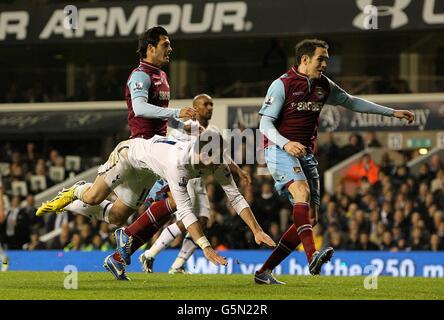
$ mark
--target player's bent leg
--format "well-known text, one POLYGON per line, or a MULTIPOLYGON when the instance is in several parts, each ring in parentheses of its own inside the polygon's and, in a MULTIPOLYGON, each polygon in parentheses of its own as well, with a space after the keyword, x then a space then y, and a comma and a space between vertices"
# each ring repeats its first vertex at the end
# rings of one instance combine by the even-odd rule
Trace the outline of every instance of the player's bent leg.
POLYGON ((294 181, 288 188, 294 200, 293 213, 293 220, 299 237, 302 241, 307 258, 307 260, 310 264, 313 255, 316 251, 313 233, 312 229, 312 225, 310 221, 310 210, 309 206, 310 194, 310 190, 307 180, 301 181, 294 181))
MULTIPOLYGON (((298 158, 293 157, 281 149, 272 146, 265 149, 265 158, 267 166, 275 181, 275 187, 279 194, 285 194, 289 197, 289 186, 294 193, 294 197, 290 197, 290 202, 299 201, 308 202, 309 198, 308 191, 308 187, 294 182, 304 182, 306 179, 304 172, 301 168, 302 166, 298 158)), ((275 282, 272 277, 271 272, 278 265, 287 257, 292 253, 301 242, 296 226, 293 223, 282 236, 278 244, 259 270, 255 274, 255 282, 263 284, 270 282, 271 285, 275 282)))
POLYGON ((135 221, 130 225, 124 229, 122 228, 116 231, 116 236, 117 248, 123 260, 129 265, 131 261, 131 256, 132 252, 131 247, 132 238, 135 237, 142 243, 146 243, 145 234, 147 228, 151 226, 157 230, 161 224, 165 223, 164 219, 168 218, 171 213, 171 209, 168 203, 169 199, 164 199, 157 202, 152 205, 135 221))
POLYGON ((116 280, 125 280, 127 281, 131 279, 127 277, 125 270, 125 264, 121 262, 115 259, 114 259, 113 255, 108 255, 105 259, 103 264, 104 268, 108 271, 114 276, 116 280))
POLYGON ((69 188, 68 189, 64 189, 58 193, 56 197, 49 201, 44 203, 38 208, 36 212, 36 216, 41 216, 46 213, 58 213, 62 212, 65 207, 69 204, 78 199, 77 189, 84 190, 91 185, 86 183, 85 181, 79 181, 69 188))
POLYGON ((64 209, 73 213, 82 215, 90 219, 95 218, 96 220, 103 221, 109 223, 108 217, 109 215, 109 211, 113 205, 111 201, 107 200, 102 201, 99 205, 92 206, 84 203, 80 200, 76 200, 64 208, 64 209))
POLYGON ((119 199, 117 199, 113 204, 111 208, 106 208, 109 209, 108 215, 106 218, 106 212, 105 215, 105 219, 107 218, 109 223, 115 225, 119 227, 123 226, 127 221, 130 216, 136 211, 132 208, 127 205, 119 199))
POLYGON ((108 197, 112 191, 112 190, 108 185, 103 177, 99 175, 94 182, 92 186, 88 189, 84 191, 80 190, 76 192, 77 198, 81 200, 85 203, 91 205, 98 205, 108 197))

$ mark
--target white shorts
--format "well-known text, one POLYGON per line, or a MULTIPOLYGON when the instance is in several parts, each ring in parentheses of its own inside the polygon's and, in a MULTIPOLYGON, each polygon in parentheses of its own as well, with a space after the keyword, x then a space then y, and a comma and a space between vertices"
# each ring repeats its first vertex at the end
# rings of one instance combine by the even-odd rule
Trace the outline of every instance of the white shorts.
POLYGON ((103 177, 109 188, 113 190, 121 201, 130 208, 137 210, 143 202, 149 191, 152 186, 158 178, 154 173, 148 170, 135 170, 128 161, 128 151, 131 140, 127 140, 119 143, 110 155, 106 163, 100 166, 98 170, 98 174, 103 177))
POLYGON ((210 218, 210 206, 205 185, 204 184, 204 180, 200 178, 196 178, 188 181, 187 187, 187 191, 191 199, 193 207, 193 213, 195 213, 197 217, 203 217, 210 218))

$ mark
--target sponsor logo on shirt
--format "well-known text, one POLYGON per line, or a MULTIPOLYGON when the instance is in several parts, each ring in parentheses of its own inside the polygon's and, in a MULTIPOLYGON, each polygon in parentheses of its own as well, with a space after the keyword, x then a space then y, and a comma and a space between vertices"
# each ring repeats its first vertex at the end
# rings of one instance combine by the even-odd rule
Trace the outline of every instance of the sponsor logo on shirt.
POLYGON ((295 108, 299 111, 309 111, 318 112, 322 110, 324 104, 321 102, 300 102, 296 103, 291 103, 291 107, 295 108))
POLYGON ((186 188, 188 183, 188 179, 184 177, 181 177, 179 180, 179 181, 178 185, 183 188, 186 188))
POLYGON ((299 96, 304 94, 304 92, 302 91, 295 91, 297 92, 293 92, 292 95, 295 96, 299 96))

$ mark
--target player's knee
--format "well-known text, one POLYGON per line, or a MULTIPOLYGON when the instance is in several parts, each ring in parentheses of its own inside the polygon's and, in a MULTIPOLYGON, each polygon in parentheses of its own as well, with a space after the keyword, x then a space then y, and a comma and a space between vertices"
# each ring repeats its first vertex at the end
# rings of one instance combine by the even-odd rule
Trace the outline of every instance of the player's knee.
POLYGON ((290 185, 288 189, 290 192, 295 202, 309 202, 310 198, 310 190, 307 182, 305 181, 295 181, 290 185))

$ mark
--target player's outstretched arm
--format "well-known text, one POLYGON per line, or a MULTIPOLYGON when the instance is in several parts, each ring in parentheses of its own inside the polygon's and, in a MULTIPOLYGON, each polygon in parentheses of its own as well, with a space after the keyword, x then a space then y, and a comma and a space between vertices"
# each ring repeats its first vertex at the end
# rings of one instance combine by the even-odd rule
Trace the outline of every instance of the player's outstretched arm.
POLYGON ((243 220, 248 226, 253 233, 255 240, 258 245, 263 244, 265 244, 271 247, 275 247, 276 245, 272 238, 264 232, 258 223, 253 213, 249 207, 246 207, 241 211, 240 216, 243 220))
POLYGON ((372 102, 365 99, 354 96, 349 94, 332 81, 329 78, 329 82, 331 91, 328 99, 326 103, 332 105, 340 105, 353 111, 358 112, 365 113, 378 114, 395 117, 399 119, 406 119, 410 123, 414 122, 415 116, 411 111, 405 110, 395 110, 372 102))

